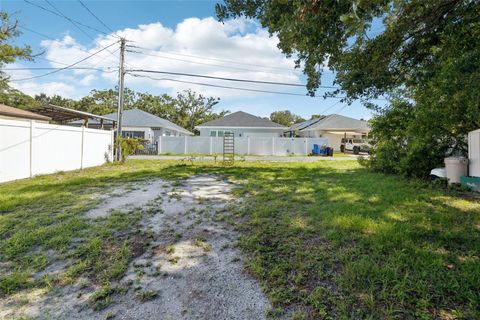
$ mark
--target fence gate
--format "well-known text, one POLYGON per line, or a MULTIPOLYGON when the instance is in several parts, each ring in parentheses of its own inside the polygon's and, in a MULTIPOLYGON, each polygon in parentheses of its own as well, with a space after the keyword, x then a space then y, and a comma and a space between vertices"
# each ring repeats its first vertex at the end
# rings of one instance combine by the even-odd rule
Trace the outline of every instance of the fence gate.
POLYGON ((134 153, 137 155, 157 155, 158 153, 158 141, 156 141, 153 143, 149 142, 142 143, 142 148, 137 148, 136 152, 134 153))
POLYGON ((235 150, 234 139, 234 133, 232 132, 226 132, 224 133, 223 142, 223 163, 227 165, 233 165, 234 161, 235 150))

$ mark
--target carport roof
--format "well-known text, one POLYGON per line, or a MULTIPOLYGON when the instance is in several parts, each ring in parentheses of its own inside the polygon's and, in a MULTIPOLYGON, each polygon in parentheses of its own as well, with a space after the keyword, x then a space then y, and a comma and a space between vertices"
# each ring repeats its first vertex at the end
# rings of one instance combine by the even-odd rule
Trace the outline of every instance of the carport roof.
POLYGON ((304 124, 311 120, 298 124, 302 129, 292 129, 293 125, 290 130, 309 131, 321 130, 332 131, 353 131, 358 132, 365 133, 370 131, 370 127, 367 121, 363 120, 360 120, 336 114, 332 114, 322 118, 316 119, 317 121, 302 127, 302 124, 304 124))

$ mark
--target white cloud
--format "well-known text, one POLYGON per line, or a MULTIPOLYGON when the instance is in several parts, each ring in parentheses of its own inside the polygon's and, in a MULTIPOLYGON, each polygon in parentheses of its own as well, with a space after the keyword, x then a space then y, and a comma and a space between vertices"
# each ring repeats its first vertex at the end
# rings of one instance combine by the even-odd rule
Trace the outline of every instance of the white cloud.
MULTIPOLYGON (((294 69, 293 59, 287 59, 277 47, 278 40, 276 36, 270 37, 267 32, 254 23, 244 19, 231 20, 223 24, 210 17, 205 19, 193 18, 185 19, 173 29, 164 26, 158 22, 120 30, 115 33, 129 39, 127 51, 138 51, 143 53, 126 52, 126 69, 149 69, 182 73, 190 73, 211 76, 281 82, 300 83, 300 72, 294 69)), ((46 56, 53 67, 62 67, 80 60, 118 40, 114 35, 99 36, 91 46, 82 45, 68 34, 61 39, 42 41, 41 45, 45 48, 46 56)), ((40 84, 41 88, 63 96, 78 95, 82 86, 92 89, 93 85, 114 86, 117 82, 118 76, 117 72, 106 72, 91 70, 74 70, 58 73, 60 77, 69 77, 61 81, 40 84), (75 80, 69 82, 70 77, 75 80)), ((171 93, 190 88, 203 94, 222 97, 237 96, 254 96, 255 93, 208 87, 197 85, 128 76, 126 80, 126 86, 155 93, 167 92, 171 93)), ((228 86, 265 90, 284 91, 292 88, 178 76, 157 74, 148 74, 156 78, 166 78, 228 86)), ((114 71, 118 64, 118 46, 116 45, 77 65, 81 67, 112 68, 108 71, 114 71)))

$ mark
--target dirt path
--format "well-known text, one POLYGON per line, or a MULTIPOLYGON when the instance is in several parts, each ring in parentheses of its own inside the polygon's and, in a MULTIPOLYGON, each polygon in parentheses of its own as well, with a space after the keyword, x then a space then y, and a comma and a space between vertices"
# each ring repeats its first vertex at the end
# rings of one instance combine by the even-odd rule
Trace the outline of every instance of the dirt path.
POLYGON ((209 175, 197 175, 181 182, 171 183, 161 180, 157 180, 135 185, 123 190, 113 190, 122 196, 106 196, 100 205, 86 214, 89 219, 107 216, 111 210, 129 210, 140 205, 146 213, 141 224, 143 231, 150 235, 151 240, 141 255, 134 259, 130 264, 125 276, 119 281, 118 286, 124 288, 124 292, 112 295, 112 301, 105 309, 98 311, 92 309, 90 299, 94 291, 87 292, 77 285, 63 287, 56 291, 32 300, 33 304, 24 310, 26 315, 36 318, 73 319, 263 319, 270 306, 258 283, 244 271, 242 258, 238 250, 234 247, 238 234, 226 220, 230 219, 228 208, 237 201, 231 195, 232 185, 217 176, 209 175))
POLYGON ((233 248, 237 233, 222 220, 227 217, 226 204, 234 199, 230 196, 231 185, 215 177, 203 175, 189 178, 183 186, 175 187, 164 195, 161 205, 161 211, 150 218, 148 224, 155 236, 151 249, 132 263, 127 275, 122 281, 133 281, 135 287, 113 306, 102 312, 106 314, 112 312, 120 319, 263 319, 269 305, 258 284, 244 272, 241 257, 237 249, 233 248), (134 296, 137 291, 158 293, 158 298, 141 303, 134 296))

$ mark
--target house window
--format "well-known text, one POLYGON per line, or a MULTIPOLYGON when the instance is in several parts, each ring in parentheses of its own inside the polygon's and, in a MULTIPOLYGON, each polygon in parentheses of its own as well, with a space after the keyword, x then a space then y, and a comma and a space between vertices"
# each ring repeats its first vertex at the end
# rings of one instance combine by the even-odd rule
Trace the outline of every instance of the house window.
POLYGON ((144 139, 145 137, 145 132, 143 131, 122 131, 122 136, 125 138, 135 138, 144 139))
POLYGON ((210 136, 213 137, 223 137, 225 133, 233 133, 233 131, 227 130, 211 130, 210 132, 210 136))

